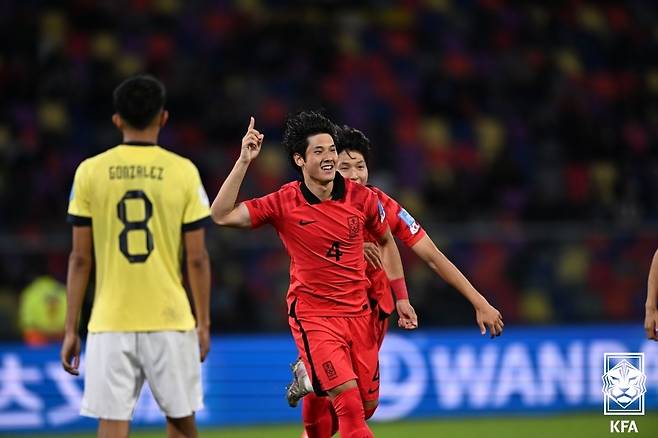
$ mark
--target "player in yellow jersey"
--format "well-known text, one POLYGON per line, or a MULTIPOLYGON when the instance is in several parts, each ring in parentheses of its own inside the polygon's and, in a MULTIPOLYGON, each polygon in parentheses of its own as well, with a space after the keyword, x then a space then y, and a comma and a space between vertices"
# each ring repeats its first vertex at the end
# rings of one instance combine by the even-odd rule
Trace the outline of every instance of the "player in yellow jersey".
POLYGON ((194 413, 204 406, 199 368, 209 349, 209 309, 210 265, 204 241, 204 225, 209 223, 209 204, 196 167, 192 162, 158 146, 158 133, 169 117, 164 109, 165 91, 163 84, 151 76, 136 76, 125 81, 115 89, 113 122, 123 134, 123 143, 82 162, 76 171, 68 211, 69 222, 73 223, 73 246, 68 265, 66 332, 61 351, 61 362, 67 372, 77 375, 80 361, 80 339, 77 333, 78 320, 92 264, 92 247, 96 265, 96 289, 87 338, 84 394, 81 407, 81 415, 99 418, 98 437, 127 437, 134 407, 144 380, 148 381, 155 398, 167 418, 168 437, 197 437, 194 413), (195 320, 182 283, 183 247, 196 316, 195 320))

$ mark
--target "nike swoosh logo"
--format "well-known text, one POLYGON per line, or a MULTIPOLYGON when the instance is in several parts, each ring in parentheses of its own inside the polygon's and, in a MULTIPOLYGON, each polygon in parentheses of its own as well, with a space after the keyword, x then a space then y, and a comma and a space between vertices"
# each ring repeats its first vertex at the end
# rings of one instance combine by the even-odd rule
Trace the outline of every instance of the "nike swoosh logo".
POLYGON ((301 220, 300 219, 299 224, 303 226, 317 222, 317 220, 311 220, 309 221, 301 220))
POLYGON ((378 387, 374 389, 369 389, 368 392, 368 394, 372 394, 378 391, 379 389, 379 387, 378 387))

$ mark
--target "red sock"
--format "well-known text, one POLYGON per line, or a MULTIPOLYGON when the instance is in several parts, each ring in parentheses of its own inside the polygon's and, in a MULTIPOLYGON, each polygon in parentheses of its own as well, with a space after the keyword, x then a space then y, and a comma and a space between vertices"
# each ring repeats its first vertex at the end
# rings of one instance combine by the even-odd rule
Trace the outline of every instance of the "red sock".
POLYGON ((353 388, 345 391, 335 397, 332 402, 338 419, 340 434, 341 438, 375 438, 365 422, 363 405, 358 388, 353 388))
POLYGON ((308 438, 330 438, 335 432, 333 425, 334 421, 332 415, 331 403, 327 397, 319 397, 314 393, 310 393, 303 398, 302 407, 302 416, 305 430, 308 438))

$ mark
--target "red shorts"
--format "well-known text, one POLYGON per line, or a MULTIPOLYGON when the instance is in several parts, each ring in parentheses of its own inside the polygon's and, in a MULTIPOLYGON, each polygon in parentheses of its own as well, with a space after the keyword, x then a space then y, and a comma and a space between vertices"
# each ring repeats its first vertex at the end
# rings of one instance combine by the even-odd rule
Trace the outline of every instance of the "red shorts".
POLYGON ((375 306, 375 307, 371 315, 372 321, 372 329, 377 343, 378 351, 381 347, 383 342, 389 326, 389 314, 382 311, 379 306, 375 306))
POLYGON ((289 318, 289 324, 298 350, 307 370, 315 391, 319 395, 326 395, 327 391, 348 381, 356 379, 363 401, 377 400, 379 395, 379 382, 378 344, 373 332, 372 314, 356 317, 298 317, 293 314, 289 318))

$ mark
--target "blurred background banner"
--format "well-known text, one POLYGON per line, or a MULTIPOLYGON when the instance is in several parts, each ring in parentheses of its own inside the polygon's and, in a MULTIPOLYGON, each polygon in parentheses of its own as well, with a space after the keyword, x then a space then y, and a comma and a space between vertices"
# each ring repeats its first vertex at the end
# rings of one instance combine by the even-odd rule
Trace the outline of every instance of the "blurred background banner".
MULTIPOLYGON (((643 352, 646 381, 645 408, 649 411, 658 408, 658 344, 643 340, 638 325, 611 325, 586 327, 570 326, 509 329, 504 336, 493 341, 479 335, 476 330, 423 330, 410 334, 392 334, 386 339, 381 356, 381 403, 374 419, 381 421, 434 417, 513 415, 530 415, 590 411, 600 413, 603 426, 609 421, 603 414, 603 395, 604 353, 643 352)), ((289 336, 235 335, 215 337, 211 352, 204 365, 205 409, 198 413, 199 425, 217 426, 286 423, 300 421, 301 410, 289 408, 285 400, 285 386, 290 380, 289 364, 297 354, 289 336)), ((0 350, 0 431, 20 431, 94 429, 95 422, 78 416, 83 378, 67 375, 58 363, 58 348, 34 348, 3 346, 0 350)), ((163 418, 149 390, 145 387, 135 413, 135 426, 163 424, 163 418)), ((634 417, 641 427, 643 417, 634 417)))

